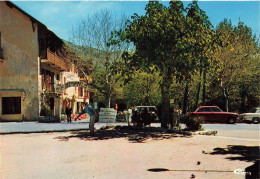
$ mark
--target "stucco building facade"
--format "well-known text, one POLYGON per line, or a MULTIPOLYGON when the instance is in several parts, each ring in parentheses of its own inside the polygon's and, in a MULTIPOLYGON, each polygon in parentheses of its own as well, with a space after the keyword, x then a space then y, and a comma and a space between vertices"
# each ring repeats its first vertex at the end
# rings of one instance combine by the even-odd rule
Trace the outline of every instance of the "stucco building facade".
MULTIPOLYGON (((67 108, 68 103, 72 109, 73 114, 74 113, 78 113, 81 112, 81 103, 89 102, 90 94, 88 87, 76 86, 71 86, 73 87, 66 88, 62 93, 62 109, 64 113, 66 106, 67 108)), ((73 64, 69 67, 71 68, 67 71, 61 72, 61 84, 65 84, 71 82, 78 82, 76 81, 87 83, 87 79, 86 81, 85 78, 80 77, 80 76, 77 69, 73 64)))
MULTIPOLYGON (((0 1, 0 121, 37 121, 41 115, 48 115, 60 117, 63 103, 63 98, 66 97, 66 93, 57 93, 55 89, 59 86, 66 82, 66 75, 73 74, 76 80, 81 80, 75 72, 71 72, 71 66, 65 58, 57 54, 64 44, 65 43, 44 25, 19 8, 9 1, 0 1), (46 114, 43 108, 43 102, 52 113, 46 114), (43 100, 48 97, 48 102, 43 100)), ((73 92, 67 96, 72 96, 76 94, 77 100, 79 95, 73 92)), ((69 91, 71 89, 65 89, 69 91)))

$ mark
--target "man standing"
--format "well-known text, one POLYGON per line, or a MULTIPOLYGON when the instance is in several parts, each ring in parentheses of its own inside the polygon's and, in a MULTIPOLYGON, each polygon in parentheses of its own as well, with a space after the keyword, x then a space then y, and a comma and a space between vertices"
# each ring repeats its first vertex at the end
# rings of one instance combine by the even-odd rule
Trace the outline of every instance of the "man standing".
POLYGON ((94 133, 94 125, 97 115, 94 109, 94 107, 93 107, 86 102, 87 103, 82 103, 82 105, 83 111, 76 117, 75 121, 83 114, 87 113, 90 117, 89 127, 90 131, 90 134, 93 135, 94 133))
POLYGON ((67 106, 65 111, 67 118, 67 122, 70 123, 71 123, 71 120, 72 108, 71 109, 69 103, 68 106, 67 106))
POLYGON ((128 126, 131 124, 129 123, 133 121, 131 119, 132 115, 132 109, 130 108, 128 108, 126 112, 126 119, 128 123, 128 126))

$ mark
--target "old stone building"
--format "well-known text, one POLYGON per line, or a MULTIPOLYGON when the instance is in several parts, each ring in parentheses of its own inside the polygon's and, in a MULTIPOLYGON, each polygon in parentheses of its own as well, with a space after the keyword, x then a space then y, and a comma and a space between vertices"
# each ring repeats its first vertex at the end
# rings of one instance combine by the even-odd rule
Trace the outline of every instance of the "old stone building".
MULTIPOLYGON (((9 1, 0 1, 0 121, 34 121, 39 119, 39 116, 44 115, 55 116, 59 118, 61 114, 61 109, 64 93, 56 93, 56 88, 66 82, 64 77, 67 73, 71 73, 71 66, 68 60, 60 55, 58 55, 65 43, 43 24, 31 16, 9 1)), ((75 78, 75 80, 79 80, 80 78, 75 78)), ((78 75, 73 73, 75 77, 78 75)), ((75 98, 79 98, 77 94, 75 98)))
MULTIPOLYGON (((90 94, 90 92, 87 86, 85 87, 81 85, 80 86, 76 86, 75 84, 70 87, 69 87, 62 91, 62 108, 63 112, 64 112, 67 105, 69 104, 72 109, 73 114, 74 113, 78 113, 81 112, 81 103, 85 102, 89 102, 90 94)), ((80 75, 76 67, 72 64, 69 69, 70 70, 61 72, 61 84, 66 84, 75 82, 82 82, 86 84, 87 82, 87 80, 80 75)))

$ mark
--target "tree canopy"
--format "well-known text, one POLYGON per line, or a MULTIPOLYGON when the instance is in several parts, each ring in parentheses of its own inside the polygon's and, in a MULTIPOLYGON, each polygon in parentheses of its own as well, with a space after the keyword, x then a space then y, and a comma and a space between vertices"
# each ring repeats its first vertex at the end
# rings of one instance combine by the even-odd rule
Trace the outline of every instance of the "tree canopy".
POLYGON ((144 15, 134 14, 125 24, 121 20, 117 26, 107 24, 102 26, 103 22, 109 23, 114 21, 104 21, 113 19, 110 13, 104 12, 79 22, 78 28, 74 32, 74 42, 92 67, 93 86, 99 90, 99 100, 114 103, 120 101, 125 106, 144 105, 155 105, 160 106, 162 127, 168 127, 172 117, 171 106, 183 107, 183 112, 193 110, 199 105, 219 105, 223 110, 244 111, 259 105, 259 45, 258 40, 252 33, 251 28, 240 22, 236 25, 225 19, 214 29, 206 13, 201 9, 196 1, 191 2, 186 8, 181 1, 171 1, 167 7, 157 1, 150 1, 146 6, 144 15))
POLYGON ((162 114, 161 119, 162 123, 162 127, 167 127, 171 119, 170 108, 170 88, 174 78, 178 80, 179 82, 183 80, 190 80, 192 75, 199 69, 201 68, 201 59, 207 62, 208 58, 203 53, 208 50, 211 37, 210 34, 211 33, 210 24, 204 11, 199 8, 195 0, 187 9, 189 13, 185 13, 186 11, 181 1, 171 1, 168 8, 157 1, 153 2, 149 2, 145 8, 146 14, 141 16, 134 14, 128 22, 126 28, 118 33, 122 41, 126 40, 132 42, 135 47, 134 53, 124 52, 123 57, 130 69, 133 65, 137 69, 142 69, 150 73, 157 71, 161 77, 160 85, 162 100, 162 114))

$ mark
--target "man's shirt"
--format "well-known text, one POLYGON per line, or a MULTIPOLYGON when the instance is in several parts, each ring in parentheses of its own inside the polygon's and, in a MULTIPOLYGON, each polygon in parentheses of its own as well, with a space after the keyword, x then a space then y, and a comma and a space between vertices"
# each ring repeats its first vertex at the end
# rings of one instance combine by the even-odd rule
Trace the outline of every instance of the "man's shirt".
POLYGON ((90 105, 89 105, 84 108, 84 112, 90 115, 91 116, 95 115, 94 108, 90 105))

